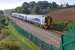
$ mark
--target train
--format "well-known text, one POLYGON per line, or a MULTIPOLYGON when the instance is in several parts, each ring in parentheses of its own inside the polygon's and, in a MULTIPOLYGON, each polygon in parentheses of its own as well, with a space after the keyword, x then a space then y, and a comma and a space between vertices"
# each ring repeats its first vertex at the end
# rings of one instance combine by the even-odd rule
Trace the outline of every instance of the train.
POLYGON ((52 17, 51 16, 43 15, 32 15, 19 13, 12 13, 12 15, 11 16, 22 20, 26 22, 31 23, 37 25, 38 25, 42 28, 47 29, 49 29, 49 27, 52 23, 52 17))

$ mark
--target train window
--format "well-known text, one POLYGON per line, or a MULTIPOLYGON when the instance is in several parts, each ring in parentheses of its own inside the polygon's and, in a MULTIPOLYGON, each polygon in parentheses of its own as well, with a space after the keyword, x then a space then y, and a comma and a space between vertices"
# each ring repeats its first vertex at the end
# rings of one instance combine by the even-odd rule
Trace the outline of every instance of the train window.
POLYGON ((40 19, 36 18, 35 18, 32 20, 40 22, 40 19))
POLYGON ((19 15, 20 18, 24 18, 24 16, 19 15))

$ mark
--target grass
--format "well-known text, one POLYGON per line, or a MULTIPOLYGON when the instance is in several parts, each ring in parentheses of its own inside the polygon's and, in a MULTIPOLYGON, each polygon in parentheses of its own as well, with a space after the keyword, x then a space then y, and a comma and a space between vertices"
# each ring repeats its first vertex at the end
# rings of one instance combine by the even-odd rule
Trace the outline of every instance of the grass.
POLYGON ((42 50, 32 42, 25 37, 21 35, 18 33, 13 25, 9 24, 8 29, 8 30, 11 34, 11 35, 19 40, 22 44, 28 48, 27 50, 42 50))
POLYGON ((22 50, 42 50, 40 48, 30 41, 30 40, 23 36, 18 33, 20 32, 17 32, 15 27, 9 22, 8 23, 8 18, 6 17, 1 17, 0 19, 0 23, 1 27, 0 25, 1 29, 2 30, 0 30, 2 35, 1 39, 2 38, 0 41, 0 50, 2 46, 2 50, 7 47, 8 50, 8 47, 6 46, 10 45, 13 46, 14 44, 19 46, 21 49, 22 50), (8 24, 8 25, 5 24, 9 23, 8 24), (19 45, 20 43, 20 47, 19 45), (3 27, 2 28, 2 26, 3 26, 3 27), (17 45, 17 43, 18 43, 18 44, 17 45))

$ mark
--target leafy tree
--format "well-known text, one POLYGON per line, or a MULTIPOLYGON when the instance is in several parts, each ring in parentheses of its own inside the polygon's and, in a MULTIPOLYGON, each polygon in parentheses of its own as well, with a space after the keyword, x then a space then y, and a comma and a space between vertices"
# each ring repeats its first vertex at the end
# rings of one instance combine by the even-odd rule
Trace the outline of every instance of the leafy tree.
POLYGON ((35 11, 36 14, 40 14, 40 7, 36 6, 35 11))
POLYGON ((29 14, 30 14, 30 12, 28 8, 26 6, 25 8, 24 6, 23 11, 22 13, 29 14))
POLYGON ((4 16, 4 14, 2 10, 0 10, 0 16, 4 16))
POLYGON ((23 12, 23 8, 22 7, 18 7, 14 10, 16 10, 16 12, 21 13, 23 12))
POLYGON ((56 2, 52 2, 52 8, 58 8, 58 4, 57 6, 56 2))
POLYGON ((19 12, 27 14, 33 13, 33 12, 37 14, 46 14, 50 11, 49 10, 60 8, 58 5, 57 3, 56 5, 56 2, 49 3, 48 1, 38 1, 37 3, 34 1, 30 2, 31 3, 24 2, 21 7, 17 7, 16 10, 16 12, 19 12))
POLYGON ((38 1, 37 5, 44 9, 48 7, 49 7, 49 5, 48 1, 38 1))
POLYGON ((27 7, 28 8, 29 7, 29 3, 25 2, 22 4, 23 5, 21 6, 26 8, 27 7))
POLYGON ((45 14, 48 12, 49 6, 50 6, 48 1, 38 1, 37 3, 38 11, 37 8, 35 9, 38 14, 45 14), (39 10, 39 13, 38 12, 39 10))
POLYGON ((36 5, 35 1, 33 1, 29 3, 29 7, 32 8, 34 8, 36 5))
POLYGON ((29 8, 29 3, 25 2, 24 2, 22 6, 23 10, 23 13, 29 14, 30 13, 29 8))
POLYGON ((68 8, 71 6, 67 3, 66 6, 68 8))

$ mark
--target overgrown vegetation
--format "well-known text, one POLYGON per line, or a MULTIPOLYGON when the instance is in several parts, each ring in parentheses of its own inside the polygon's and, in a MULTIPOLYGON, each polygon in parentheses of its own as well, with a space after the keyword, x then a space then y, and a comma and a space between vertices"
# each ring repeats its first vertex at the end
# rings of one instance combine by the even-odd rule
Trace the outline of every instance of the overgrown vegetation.
MULTIPOLYGON (((5 17, 3 11, 0 11, 0 50, 7 50, 16 49, 16 50, 20 48, 19 44, 18 46, 16 39, 15 41, 10 40, 8 37, 12 34, 9 33, 12 33, 8 31, 8 27, 9 23, 8 21, 8 17, 5 17), (9 40, 6 39, 8 38, 9 40)), ((12 37, 13 37, 13 36, 12 35, 12 37)), ((14 37, 14 39, 15 39, 15 38, 14 37)))
POLYGON ((26 38, 21 35, 17 32, 15 28, 10 22, 8 18, 9 17, 7 17, 2 14, 1 16, 0 14, 0 50, 40 50, 40 48, 38 47, 33 43, 26 38))
POLYGON ((23 44, 24 50, 27 49, 27 50, 40 50, 41 49, 32 42, 25 37, 23 36, 17 32, 16 32, 16 29, 14 28, 14 26, 12 26, 12 24, 10 24, 8 27, 9 27, 9 32, 11 32, 11 35, 14 36, 15 38, 17 38, 18 41, 20 41, 22 45, 23 44), (10 29, 10 28, 12 28, 10 29), (12 29, 12 30, 11 30, 12 29))
MULTIPOLYGON (((8 27, 9 23, 8 21, 8 17, 5 17, 3 11, 0 11, 0 50, 9 50, 14 49, 19 50, 20 46, 17 44, 17 40, 13 41, 8 38, 11 34, 9 33, 12 33, 8 31, 8 27), (10 40, 7 40, 8 39, 10 40)), ((13 36, 12 35, 12 37, 13 37, 13 36)), ((15 38, 14 37, 14 39, 15 39, 15 38)))
POLYGON ((56 4, 56 2, 49 3, 48 1, 38 1, 37 3, 35 1, 29 2, 31 3, 24 2, 21 7, 18 7, 15 9, 16 11, 17 12, 29 14, 34 14, 32 13, 39 14, 47 14, 50 10, 55 9, 57 9, 59 6, 60 5, 56 4))

